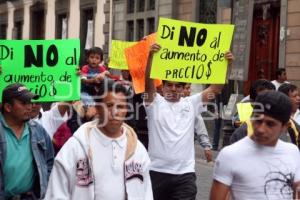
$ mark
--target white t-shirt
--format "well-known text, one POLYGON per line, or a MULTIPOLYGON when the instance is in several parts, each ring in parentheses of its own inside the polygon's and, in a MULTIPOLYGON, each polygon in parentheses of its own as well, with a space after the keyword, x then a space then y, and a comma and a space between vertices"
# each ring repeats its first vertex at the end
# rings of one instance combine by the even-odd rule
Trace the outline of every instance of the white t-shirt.
POLYGON ((56 103, 50 110, 43 112, 41 118, 39 119, 39 123, 43 126, 49 135, 52 140, 54 134, 61 125, 68 120, 68 115, 66 112, 64 116, 61 116, 61 115, 58 109, 58 105, 56 103))
POLYGON ((219 154, 216 160, 213 178, 218 181, 228 186, 230 186, 231 190, 232 199, 258 200, 275 200, 292 199, 293 192, 290 186, 294 182, 300 181, 300 154, 298 149, 295 145, 278 140, 276 147, 261 146, 248 137, 246 137, 241 140, 223 149, 219 154))
MULTIPOLYGON (((278 89, 283 83, 278 82, 277 80, 273 80, 272 82, 271 80, 272 85, 273 83, 277 91, 278 89)), ((285 81, 284 83, 288 83, 290 82, 285 81)))
POLYGON ((93 128, 91 131, 90 140, 90 144, 93 157, 92 163, 95 180, 95 200, 108 200, 125 199, 125 190, 124 169, 125 151, 126 153, 127 138, 125 133, 118 138, 113 139, 106 136, 97 128, 93 128))
POLYGON ((179 102, 174 103, 166 101, 160 94, 156 94, 154 100, 150 105, 146 106, 146 111, 148 119, 149 146, 148 151, 151 161, 150 170, 166 173, 175 174, 181 174, 195 171, 194 167, 195 163, 194 140, 194 136, 195 120, 196 116, 205 110, 202 104, 201 94, 197 94, 185 98, 181 98, 179 102))

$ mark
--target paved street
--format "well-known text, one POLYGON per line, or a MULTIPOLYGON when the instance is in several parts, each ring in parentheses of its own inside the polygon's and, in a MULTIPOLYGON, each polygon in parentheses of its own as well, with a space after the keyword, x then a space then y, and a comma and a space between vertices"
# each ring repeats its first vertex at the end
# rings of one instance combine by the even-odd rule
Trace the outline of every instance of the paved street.
MULTIPOLYGON (((208 200, 209 198, 210 189, 212 181, 213 165, 213 163, 207 163, 204 156, 203 151, 199 145, 198 144, 194 145, 197 147, 195 148, 196 154, 196 165, 197 183, 197 187, 198 191, 196 200, 208 200)), ((217 153, 218 152, 214 152, 214 158, 216 157, 217 153)))

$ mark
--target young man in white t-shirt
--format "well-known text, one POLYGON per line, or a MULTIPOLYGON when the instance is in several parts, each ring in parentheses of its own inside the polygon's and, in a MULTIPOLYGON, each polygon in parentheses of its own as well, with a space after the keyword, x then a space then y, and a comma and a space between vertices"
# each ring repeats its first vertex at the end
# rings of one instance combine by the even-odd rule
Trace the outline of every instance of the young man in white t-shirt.
POLYGON ((276 78, 275 80, 271 81, 272 85, 273 83, 277 91, 279 87, 284 83, 290 83, 286 81, 288 80, 287 79, 286 70, 283 68, 279 68, 281 69, 277 69, 275 74, 276 78))
POLYGON ((65 144, 56 156, 53 169, 51 173, 45 200, 55 200, 62 199, 75 200, 79 199, 90 200, 152 200, 153 196, 149 172, 150 159, 144 146, 138 141, 135 133, 132 128, 125 124, 124 120, 128 110, 127 98, 129 97, 128 92, 122 85, 106 79, 97 92, 96 107, 99 118, 93 121, 83 124, 65 144))
MULTIPOLYGON (((189 200, 195 199, 197 191, 196 186, 195 163, 194 140, 195 120, 198 115, 205 110, 205 104, 217 94, 221 92, 223 85, 211 85, 201 93, 184 98, 182 98, 185 83, 168 81, 163 81, 163 89, 162 87, 163 96, 157 93, 153 81, 150 77, 150 73, 153 53, 159 51, 160 46, 155 44, 150 47, 150 52, 145 74, 145 92, 149 98, 144 98, 144 102, 148 120, 149 142, 148 150, 151 161, 150 169, 150 173, 153 189, 154 200, 170 200, 174 199, 189 200)), ((225 54, 225 59, 232 59, 233 55, 229 52, 225 54)))
POLYGON ((251 199, 268 200, 297 199, 298 195, 300 179, 300 154, 298 148, 294 144, 283 142, 279 138, 282 133, 286 132, 292 109, 291 102, 287 96, 277 91, 267 91, 258 95, 255 101, 254 110, 252 117, 253 134, 223 149, 219 154, 216 160, 210 199, 213 200, 226 200, 230 192, 231 199, 251 199))

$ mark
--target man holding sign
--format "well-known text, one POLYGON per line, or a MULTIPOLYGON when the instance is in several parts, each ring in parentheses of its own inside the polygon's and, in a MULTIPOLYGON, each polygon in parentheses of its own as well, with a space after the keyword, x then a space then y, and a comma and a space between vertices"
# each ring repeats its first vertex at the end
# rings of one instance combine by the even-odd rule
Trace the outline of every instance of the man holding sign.
MULTIPOLYGON (((145 76, 145 92, 149 95, 144 101, 148 118, 149 140, 149 153, 151 160, 150 173, 153 187, 154 199, 158 200, 171 199, 195 199, 197 191, 195 182, 196 178, 194 166, 195 166, 194 137, 195 119, 201 112, 205 111, 205 103, 209 101, 217 94, 221 92, 223 85, 212 85, 201 93, 184 98, 181 98, 184 88, 185 83, 170 81, 163 81, 163 96, 159 95, 156 91, 153 81, 150 77, 150 73, 153 55, 160 50, 160 46, 156 44, 151 46, 145 76)), ((233 60, 233 55, 229 52, 224 55, 226 59, 233 60)))

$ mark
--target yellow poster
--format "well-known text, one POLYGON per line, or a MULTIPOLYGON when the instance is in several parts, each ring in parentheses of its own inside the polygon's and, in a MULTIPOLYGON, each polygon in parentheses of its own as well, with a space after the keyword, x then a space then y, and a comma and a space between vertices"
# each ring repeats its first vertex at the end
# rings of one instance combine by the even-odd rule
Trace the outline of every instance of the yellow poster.
POLYGON ((157 42, 161 47, 160 51, 154 54, 151 73, 151 78, 156 78, 166 80, 194 83, 225 83, 226 74, 228 61, 224 58, 224 53, 230 49, 234 27, 234 25, 216 24, 203 24, 191 22, 187 22, 164 18, 160 18, 157 35, 157 42))
POLYGON ((116 40, 112 40, 111 47, 111 49, 109 61, 109 68, 119 69, 123 69, 127 70, 128 68, 124 50, 129 47, 135 44, 136 44, 136 42, 132 42, 116 40))
POLYGON ((246 122, 244 121, 250 120, 253 110, 253 108, 251 104, 252 103, 237 103, 237 108, 239 116, 241 122, 246 122))

